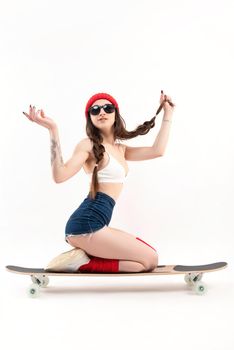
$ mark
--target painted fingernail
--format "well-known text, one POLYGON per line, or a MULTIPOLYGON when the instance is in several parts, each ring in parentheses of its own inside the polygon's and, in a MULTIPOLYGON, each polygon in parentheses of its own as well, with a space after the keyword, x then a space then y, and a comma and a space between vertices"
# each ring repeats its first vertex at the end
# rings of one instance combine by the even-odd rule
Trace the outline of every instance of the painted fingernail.
POLYGON ((161 94, 163 94, 163 90, 161 90, 161 94))

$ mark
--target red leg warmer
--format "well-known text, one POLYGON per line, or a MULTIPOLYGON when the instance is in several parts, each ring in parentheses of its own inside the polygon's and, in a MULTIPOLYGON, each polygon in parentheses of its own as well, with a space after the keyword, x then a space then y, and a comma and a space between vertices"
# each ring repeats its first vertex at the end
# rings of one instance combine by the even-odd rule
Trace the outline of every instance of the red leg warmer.
POLYGON ((89 263, 82 265, 79 269, 80 272, 92 272, 97 273, 95 272, 106 273, 104 272, 110 273, 114 273, 119 272, 119 260, 117 259, 108 259, 92 256, 89 255, 90 259, 89 263))

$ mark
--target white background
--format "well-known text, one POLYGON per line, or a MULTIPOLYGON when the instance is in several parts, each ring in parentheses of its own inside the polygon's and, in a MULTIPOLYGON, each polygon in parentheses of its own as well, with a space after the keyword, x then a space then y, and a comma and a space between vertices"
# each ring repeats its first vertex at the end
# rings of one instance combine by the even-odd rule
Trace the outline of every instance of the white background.
MULTIPOLYGON (((36 1, 1 1, 0 17, 1 35, 1 123, 0 134, 1 170, 0 174, 1 192, 0 210, 1 214, 1 303, 2 335, 0 341, 5 349, 40 349, 45 346, 50 348, 121 349, 195 349, 226 350, 233 349, 234 343, 231 321, 233 313, 233 250, 234 246, 233 201, 234 150, 233 133, 233 32, 234 6, 232 0, 212 1, 153 0, 85 1, 36 1), (43 109, 58 125, 63 157, 65 161, 70 157, 77 142, 86 136, 84 111, 87 100, 96 92, 108 92, 117 99, 127 130, 134 130, 136 126, 153 117, 158 107, 161 89, 170 96, 176 105, 168 144, 164 157, 142 162, 129 162, 129 175, 114 210, 110 226, 122 229, 140 237, 157 248, 160 264, 202 264, 218 261, 228 261, 228 269, 205 275, 209 290, 207 296, 197 296, 187 289, 182 276, 112 277, 76 278, 52 277, 47 289, 42 291, 40 299, 29 299, 25 292, 30 282, 30 277, 11 274, 5 271, 5 265, 11 264, 32 267, 42 267, 56 255, 71 248, 63 239, 66 221, 88 193, 89 185, 83 169, 67 182, 57 184, 53 183, 50 166, 50 144, 48 131, 27 119, 21 112, 28 110, 30 104, 43 109)), ((131 146, 152 146, 160 128, 163 112, 156 119, 156 125, 148 134, 125 142, 131 146)))

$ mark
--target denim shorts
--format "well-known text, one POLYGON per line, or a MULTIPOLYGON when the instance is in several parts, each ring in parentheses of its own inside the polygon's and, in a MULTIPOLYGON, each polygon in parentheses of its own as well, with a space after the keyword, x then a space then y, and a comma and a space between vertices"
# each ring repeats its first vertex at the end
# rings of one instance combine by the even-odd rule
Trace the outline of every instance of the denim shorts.
POLYGON ((76 210, 72 214, 66 224, 65 231, 65 238, 66 242, 68 242, 66 238, 69 236, 88 235, 95 232, 99 230, 105 226, 109 225, 112 215, 113 210, 116 203, 114 199, 105 193, 98 191, 96 195, 95 199, 91 199, 88 195, 76 210))

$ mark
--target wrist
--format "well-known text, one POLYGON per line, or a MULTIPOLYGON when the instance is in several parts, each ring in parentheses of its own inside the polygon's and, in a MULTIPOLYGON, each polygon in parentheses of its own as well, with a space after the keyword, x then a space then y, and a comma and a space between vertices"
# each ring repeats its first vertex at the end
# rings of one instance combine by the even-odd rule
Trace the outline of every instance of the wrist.
POLYGON ((167 123, 172 122, 172 118, 166 117, 165 116, 162 120, 162 122, 169 122, 167 123))
POLYGON ((163 117, 172 117, 173 113, 173 111, 164 111, 163 117))
POLYGON ((163 121, 169 121, 167 122, 172 121, 172 113, 168 112, 165 112, 163 116, 162 122, 163 121))

